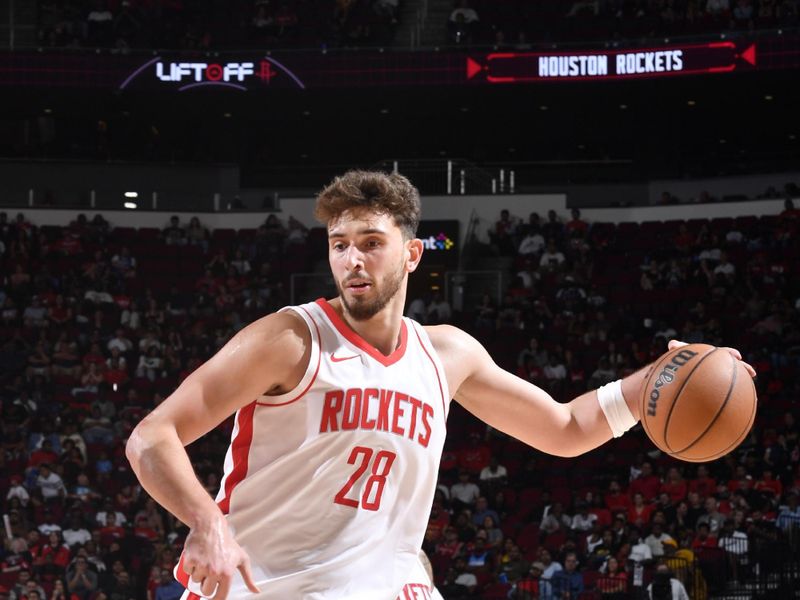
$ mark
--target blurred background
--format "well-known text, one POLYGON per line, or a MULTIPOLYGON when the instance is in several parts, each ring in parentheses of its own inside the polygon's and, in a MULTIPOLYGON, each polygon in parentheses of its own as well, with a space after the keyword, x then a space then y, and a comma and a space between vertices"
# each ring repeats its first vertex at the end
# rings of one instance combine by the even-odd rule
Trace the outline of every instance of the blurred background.
MULTIPOLYGON (((677 580, 691 598, 791 598, 800 574, 800 451, 798 427, 800 200, 800 3, 796 0, 504 0, 203 0, 1 0, 0 7, 0 394, 2 414, 0 485, 4 530, 0 562, 0 598, 167 600, 184 591, 170 576, 187 531, 140 490, 122 452, 131 428, 242 326, 282 306, 335 295, 327 264, 325 232, 311 217, 314 196, 331 178, 352 167, 401 172, 420 188, 423 199, 424 266, 411 280, 407 314, 426 324, 452 322, 481 339, 498 363, 564 400, 629 373, 664 352, 668 338, 737 346, 758 371, 759 415, 752 433, 734 453, 707 465, 682 464, 657 452, 639 428, 597 451, 569 462, 541 454, 487 428, 452 403, 448 441, 424 546, 444 598, 669 598, 677 580)), ((231 419, 188 449, 210 494, 216 495, 231 419)))

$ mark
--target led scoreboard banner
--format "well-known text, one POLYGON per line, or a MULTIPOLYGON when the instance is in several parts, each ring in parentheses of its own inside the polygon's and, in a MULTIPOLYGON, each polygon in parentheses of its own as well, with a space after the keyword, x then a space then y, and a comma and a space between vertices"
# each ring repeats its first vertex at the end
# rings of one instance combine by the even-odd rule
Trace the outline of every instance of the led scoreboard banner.
POLYGON ((175 53, 116 55, 82 51, 0 52, 0 86, 63 88, 91 88, 111 91, 174 92, 193 93, 204 89, 232 92, 267 92, 272 89, 296 89, 462 85, 536 84, 550 82, 640 79, 792 68, 800 68, 800 36, 776 35, 648 47, 559 51, 486 51, 453 49, 438 51, 365 50, 349 51, 293 51, 179 54, 175 53))
POLYGON ((499 52, 491 53, 480 59, 466 58, 467 79, 480 78, 489 83, 516 83, 559 80, 622 79, 727 72, 750 69, 757 66, 757 48, 755 42, 738 47, 732 40, 700 44, 638 49, 625 49, 597 52, 548 53, 544 52, 499 52))

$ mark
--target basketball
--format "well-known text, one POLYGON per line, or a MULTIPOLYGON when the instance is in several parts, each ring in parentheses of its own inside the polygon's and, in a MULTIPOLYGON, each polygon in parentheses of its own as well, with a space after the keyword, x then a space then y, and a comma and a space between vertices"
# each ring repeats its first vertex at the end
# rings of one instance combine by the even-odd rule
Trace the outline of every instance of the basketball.
POLYGON ((690 462, 702 462, 714 460, 733 450, 745 439, 755 420, 757 399, 754 384, 742 363, 724 349, 705 344, 691 344, 667 352, 656 362, 647 378, 640 406, 642 424, 648 436, 658 448, 673 457, 690 462))

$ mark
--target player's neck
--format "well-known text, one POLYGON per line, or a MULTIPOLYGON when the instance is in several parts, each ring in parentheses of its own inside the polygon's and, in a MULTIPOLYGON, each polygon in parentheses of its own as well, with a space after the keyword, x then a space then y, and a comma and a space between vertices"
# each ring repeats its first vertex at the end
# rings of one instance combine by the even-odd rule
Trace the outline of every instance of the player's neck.
POLYGON ((403 294, 398 293, 379 313, 367 320, 356 320, 350 316, 339 298, 332 300, 330 304, 348 326, 363 339, 387 357, 398 347, 402 321, 404 302, 403 294))

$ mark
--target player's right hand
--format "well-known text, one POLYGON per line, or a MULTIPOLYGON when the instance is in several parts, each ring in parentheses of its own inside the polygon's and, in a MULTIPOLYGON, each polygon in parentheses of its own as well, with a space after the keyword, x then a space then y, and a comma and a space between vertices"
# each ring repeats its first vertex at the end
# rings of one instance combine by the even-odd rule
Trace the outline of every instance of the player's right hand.
POLYGON ((232 537, 225 518, 221 516, 210 523, 204 523, 192 529, 187 537, 184 548, 183 569, 195 583, 200 584, 202 596, 216 600, 226 600, 236 571, 240 572, 245 583, 250 591, 254 593, 261 592, 253 580, 249 556, 232 537))

